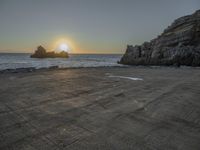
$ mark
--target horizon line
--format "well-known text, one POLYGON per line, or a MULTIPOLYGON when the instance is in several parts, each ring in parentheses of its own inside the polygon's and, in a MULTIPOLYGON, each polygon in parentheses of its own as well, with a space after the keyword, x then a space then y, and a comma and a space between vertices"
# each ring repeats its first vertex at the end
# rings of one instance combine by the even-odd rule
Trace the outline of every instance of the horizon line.
MULTIPOLYGON (((87 55, 93 55, 91 54, 96 55, 109 55, 114 54, 118 55, 116 54, 121 55, 119 54, 123 55, 125 53, 69 53, 70 56, 70 54, 75 55, 73 54, 81 55, 79 54, 84 55, 84 54, 87 55)), ((0 50, 0 54, 31 54, 33 53, 25 52, 1 52, 0 50)))

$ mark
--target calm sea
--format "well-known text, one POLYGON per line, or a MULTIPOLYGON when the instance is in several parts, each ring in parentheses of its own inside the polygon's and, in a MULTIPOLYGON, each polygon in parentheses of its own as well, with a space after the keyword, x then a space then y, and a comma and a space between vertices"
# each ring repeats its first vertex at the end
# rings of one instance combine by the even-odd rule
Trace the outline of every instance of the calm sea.
POLYGON ((30 54, 26 54, 6 53, 0 53, 0 70, 10 69, 23 68, 33 67, 38 68, 47 68, 51 66, 59 66, 60 68, 89 67, 93 67, 112 66, 121 66, 116 62, 119 61, 122 56, 123 55, 113 54, 104 55, 100 54, 74 54, 70 55, 70 58, 48 58, 44 59, 30 58, 30 54))

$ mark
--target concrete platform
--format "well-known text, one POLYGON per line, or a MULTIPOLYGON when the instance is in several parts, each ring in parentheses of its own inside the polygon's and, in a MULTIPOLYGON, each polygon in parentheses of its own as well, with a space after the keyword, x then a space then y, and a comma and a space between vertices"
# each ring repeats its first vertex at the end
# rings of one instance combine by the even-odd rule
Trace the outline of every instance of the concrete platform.
POLYGON ((156 68, 142 67, 132 67, 128 68, 93 68, 38 71, 31 73, 12 73, 0 74, 0 150, 63 150, 128 150, 200 150, 200 69, 196 68, 174 68, 160 67, 156 68), (128 77, 144 79, 142 80, 132 80, 128 77))

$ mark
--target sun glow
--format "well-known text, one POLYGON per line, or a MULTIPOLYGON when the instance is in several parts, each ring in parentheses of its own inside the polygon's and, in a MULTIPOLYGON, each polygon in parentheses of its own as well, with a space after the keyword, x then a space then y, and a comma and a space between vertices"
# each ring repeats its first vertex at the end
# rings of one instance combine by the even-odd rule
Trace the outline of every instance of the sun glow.
POLYGON ((67 44, 63 43, 59 45, 59 50, 62 51, 68 52, 69 50, 69 46, 67 44))
POLYGON ((55 44, 54 42, 52 46, 55 51, 59 52, 64 51, 69 53, 73 53, 76 48, 75 49, 75 44, 72 42, 73 41, 67 38, 57 38, 57 40, 55 40, 55 44))

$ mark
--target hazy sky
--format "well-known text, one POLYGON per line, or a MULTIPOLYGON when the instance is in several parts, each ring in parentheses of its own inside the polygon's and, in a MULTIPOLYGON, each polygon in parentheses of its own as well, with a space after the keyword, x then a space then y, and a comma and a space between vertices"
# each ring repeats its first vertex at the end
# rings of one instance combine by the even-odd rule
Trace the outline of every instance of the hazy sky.
POLYGON ((171 24, 173 20, 179 17, 193 13, 195 10, 200 9, 200 0, 0 0, 0 52, 32 52, 37 46, 41 44, 51 50, 55 48, 57 43, 58 43, 65 39, 68 45, 73 48, 73 53, 123 53, 127 44, 140 44, 158 36, 167 26, 171 24))

